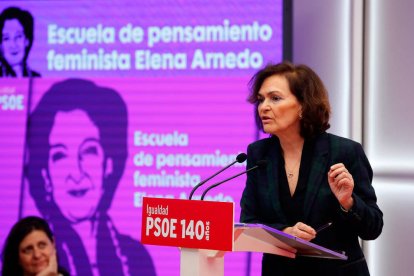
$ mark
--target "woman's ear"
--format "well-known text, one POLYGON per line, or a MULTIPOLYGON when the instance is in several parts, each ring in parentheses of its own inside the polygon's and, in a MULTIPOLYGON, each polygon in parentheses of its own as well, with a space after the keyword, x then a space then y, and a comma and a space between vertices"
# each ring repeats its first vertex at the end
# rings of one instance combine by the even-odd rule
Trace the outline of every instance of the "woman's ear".
POLYGON ((107 177, 113 173, 113 162, 112 158, 107 158, 106 161, 104 168, 105 168, 104 175, 106 177, 107 177))

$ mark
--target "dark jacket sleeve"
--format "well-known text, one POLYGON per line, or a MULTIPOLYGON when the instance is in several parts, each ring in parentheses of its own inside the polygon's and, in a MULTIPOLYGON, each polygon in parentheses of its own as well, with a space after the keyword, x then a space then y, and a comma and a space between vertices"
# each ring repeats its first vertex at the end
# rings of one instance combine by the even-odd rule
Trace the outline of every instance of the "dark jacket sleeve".
POLYGON ((338 205, 338 211, 344 223, 350 225, 361 239, 368 240, 376 239, 382 231, 383 225, 383 214, 376 203, 377 201, 376 195, 372 185, 373 171, 361 145, 350 140, 344 140, 346 142, 332 143, 332 165, 339 162, 344 163, 346 167, 351 174, 354 180, 354 187, 353 194, 354 204, 350 211, 344 212, 338 205), (337 152, 341 154, 334 154, 337 152))

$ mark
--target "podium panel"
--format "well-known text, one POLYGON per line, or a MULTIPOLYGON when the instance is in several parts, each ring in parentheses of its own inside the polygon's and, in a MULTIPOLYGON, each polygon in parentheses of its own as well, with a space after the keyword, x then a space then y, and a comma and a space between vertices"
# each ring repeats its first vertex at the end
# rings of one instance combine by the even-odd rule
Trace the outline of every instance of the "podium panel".
POLYGON ((288 234, 281 231, 262 224, 253 224, 235 223, 235 251, 245 251, 269 253, 288 257, 303 256, 346 260, 347 256, 342 252, 337 252, 323 247, 313 243, 288 234), (251 248, 253 244, 256 248, 251 248), (264 246, 258 246, 258 244, 263 245, 264 246))
POLYGON ((155 198, 143 197, 143 203, 141 243, 147 244, 169 246, 226 251, 233 251, 233 237, 234 203, 230 202, 217 202, 194 200, 155 198))

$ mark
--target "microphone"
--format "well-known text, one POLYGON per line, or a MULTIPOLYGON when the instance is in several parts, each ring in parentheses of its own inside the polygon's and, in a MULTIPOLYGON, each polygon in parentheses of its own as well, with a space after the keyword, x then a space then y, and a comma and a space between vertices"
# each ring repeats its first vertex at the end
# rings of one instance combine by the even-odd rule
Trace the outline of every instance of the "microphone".
POLYGON ((247 155, 245 153, 241 153, 237 155, 236 160, 226 166, 217 172, 206 179, 197 184, 191 191, 189 196, 189 200, 191 200, 194 193, 198 188, 204 184, 209 180, 216 176, 236 163, 242 163, 247 159, 247 155))
POLYGON ((204 198, 207 192, 213 188, 214 188, 222 184, 235 178, 239 176, 247 173, 258 168, 262 168, 266 166, 268 162, 267 160, 259 160, 256 164, 256 165, 247 170, 244 171, 226 179, 210 186, 204 191, 201 197, 201 200, 204 200, 204 198))

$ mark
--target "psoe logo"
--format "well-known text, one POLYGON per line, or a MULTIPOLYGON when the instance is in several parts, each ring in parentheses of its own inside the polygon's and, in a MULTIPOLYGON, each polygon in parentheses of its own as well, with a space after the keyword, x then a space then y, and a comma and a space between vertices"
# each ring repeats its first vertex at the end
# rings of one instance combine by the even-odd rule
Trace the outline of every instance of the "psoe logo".
POLYGON ((0 95, 0 110, 5 111, 20 111, 24 110, 24 95, 22 94, 3 94, 5 95, 0 95))

